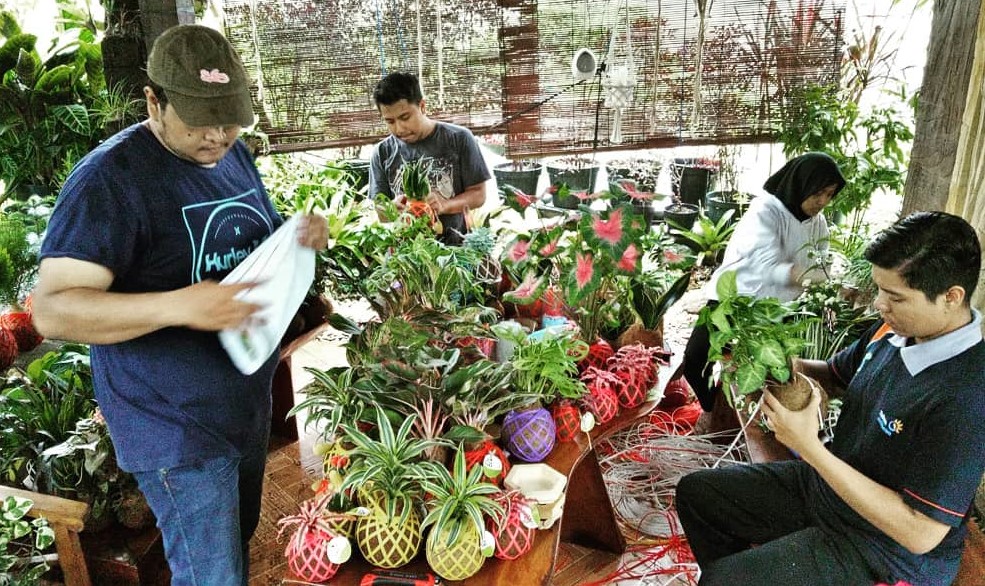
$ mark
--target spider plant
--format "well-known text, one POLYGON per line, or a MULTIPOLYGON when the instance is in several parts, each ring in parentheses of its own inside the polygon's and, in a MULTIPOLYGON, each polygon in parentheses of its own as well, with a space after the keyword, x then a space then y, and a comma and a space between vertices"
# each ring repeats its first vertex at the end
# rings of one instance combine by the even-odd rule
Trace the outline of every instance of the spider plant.
POLYGON ((347 439, 353 446, 349 453, 350 462, 348 471, 340 488, 341 492, 354 488, 361 497, 361 502, 375 504, 381 507, 388 519, 399 519, 397 525, 404 524, 422 493, 422 482, 438 476, 443 467, 433 462, 421 460, 422 453, 433 445, 444 445, 443 441, 414 438, 411 433, 415 418, 405 418, 396 433, 383 410, 377 406, 375 430, 379 437, 374 438, 359 430, 354 424, 345 423, 341 426, 347 439))
POLYGON ((329 443, 337 439, 343 422, 359 421, 366 407, 363 398, 355 387, 354 370, 349 367, 336 367, 325 370, 309 367, 305 368, 315 379, 303 390, 306 398, 289 410, 288 417, 303 412, 307 412, 305 427, 314 426, 319 428, 319 437, 329 443))
POLYGON ((484 517, 487 516, 498 522, 504 512, 502 506, 492 497, 501 492, 497 485, 484 481, 482 467, 474 466, 471 471, 467 471, 463 448, 460 445, 456 452, 451 472, 445 468, 438 469, 436 475, 422 481, 424 491, 432 497, 427 503, 428 513, 422 523, 423 528, 433 525, 429 540, 444 537, 446 547, 457 541, 464 527, 470 524, 480 536, 485 528, 484 517))
POLYGON ((675 226, 673 233, 680 238, 682 242, 698 255, 696 265, 713 266, 719 262, 735 229, 735 224, 730 222, 735 210, 727 210, 717 222, 707 217, 704 213, 700 213, 697 219, 698 225, 691 229, 684 229, 675 226))

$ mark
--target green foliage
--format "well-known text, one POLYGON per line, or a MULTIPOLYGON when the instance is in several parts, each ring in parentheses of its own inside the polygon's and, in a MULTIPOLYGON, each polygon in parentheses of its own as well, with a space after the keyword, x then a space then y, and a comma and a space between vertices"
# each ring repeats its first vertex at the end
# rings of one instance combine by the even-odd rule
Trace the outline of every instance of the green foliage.
POLYGON ((811 86, 805 90, 803 99, 798 101, 800 108, 787 114, 787 123, 777 134, 777 139, 783 143, 784 154, 788 156, 799 155, 809 151, 825 152, 834 158, 846 179, 846 186, 830 205, 831 209, 846 214, 864 211, 870 204, 874 192, 881 189, 900 194, 905 182, 905 176, 909 159, 907 149, 913 138, 912 104, 902 90, 896 94, 897 103, 863 112, 844 90, 834 87, 811 86))
POLYGON ((697 220, 697 227, 687 230, 675 225, 672 233, 678 236, 688 248, 697 254, 696 265, 713 266, 719 262, 737 225, 731 221, 734 210, 727 210, 717 222, 710 219, 703 212, 699 213, 697 220))
POLYGON ((480 536, 485 528, 484 517, 488 517, 498 522, 504 513, 503 507, 491 497, 502 491, 494 484, 484 481, 482 466, 475 466, 467 472, 464 454, 464 448, 460 445, 456 451, 451 473, 444 467, 436 467, 437 474, 431 479, 424 480, 422 484, 425 492, 432 497, 426 504, 428 512, 422 523, 422 528, 432 525, 431 536, 447 535, 446 545, 450 546, 456 542, 465 523, 472 523, 480 536))
POLYGON ((43 190, 55 191, 76 162, 96 145, 108 133, 138 119, 137 102, 126 96, 120 88, 107 88, 102 73, 102 55, 93 32, 85 28, 68 28, 56 38, 50 55, 43 57, 36 50, 33 37, 15 33, 17 27, 9 13, 4 13, 4 28, 14 34, 0 36, 0 50, 0 178, 5 183, 6 197, 25 198, 27 185, 43 190))
POLYGON ((773 298, 756 298, 737 293, 735 271, 727 271, 720 276, 716 289, 719 302, 714 308, 706 307, 701 310, 697 324, 706 326, 710 333, 709 362, 720 361, 724 364, 722 377, 727 397, 731 403, 731 394, 726 390, 734 383, 739 394, 746 395, 762 388, 768 376, 780 383, 788 381, 792 373, 791 360, 802 352, 806 344, 802 337, 804 323, 792 319, 796 312, 792 307, 773 298))
POLYGON ((21 216, 9 214, 0 214, 0 303, 12 307, 18 306, 22 298, 26 294, 36 275, 38 262, 36 247, 29 242, 29 234, 33 234, 35 244, 38 240, 38 234, 30 232, 21 216))
POLYGON ((28 514, 33 505, 31 500, 14 496, 8 496, 0 502, 0 584, 7 586, 35 586, 40 584, 40 578, 48 569, 48 565, 43 559, 18 566, 18 561, 37 555, 54 544, 55 534, 45 518, 27 519, 28 514))
POLYGON ((578 399, 586 392, 585 386, 578 378, 577 363, 588 353, 588 345, 583 341, 573 337, 570 332, 561 332, 556 334, 546 334, 534 339, 525 338, 516 340, 517 346, 510 360, 513 367, 513 387, 518 391, 540 399, 545 403, 557 397, 578 399))
POLYGON ((413 307, 420 306, 430 309, 446 311, 456 311, 483 296, 483 285, 479 283, 472 268, 479 263, 480 255, 472 249, 447 246, 429 236, 418 236, 412 240, 400 242, 362 284, 362 292, 381 316, 398 315, 413 307))
POLYGON ((396 433, 382 409, 376 408, 375 438, 359 430, 354 424, 348 423, 342 425, 345 437, 353 446, 349 453, 350 465, 339 492, 355 489, 362 498, 362 503, 375 503, 381 505, 388 519, 398 519, 398 524, 402 525, 422 495, 422 482, 433 478, 440 474, 438 464, 420 459, 425 450, 432 446, 445 445, 442 441, 417 439, 410 436, 414 418, 405 418, 396 433))
POLYGON ((421 201, 426 200, 431 190, 429 178, 430 164, 424 158, 411 161, 404 161, 401 170, 401 178, 403 191, 408 200, 416 200, 421 201))
POLYGON ((325 370, 309 367, 305 369, 315 378, 304 390, 305 399, 291 409, 288 416, 295 415, 301 412, 307 412, 305 424, 306 428, 315 424, 320 430, 320 437, 326 441, 334 441, 344 422, 359 421, 366 407, 360 395, 354 387, 353 369, 346 367, 336 367, 325 370))
POLYGON ((665 312, 682 297, 687 290, 690 283, 691 273, 687 272, 677 275, 675 280, 671 281, 675 276, 677 272, 665 271, 647 271, 634 276, 630 280, 631 302, 634 312, 646 329, 651 330, 656 328, 665 312))
POLYGON ((794 305, 798 311, 797 319, 806 322, 804 333, 806 344, 801 357, 807 359, 826 360, 862 334, 877 319, 877 314, 865 305, 857 305, 842 296, 843 286, 838 280, 828 280, 808 284, 803 293, 795 300, 794 305))

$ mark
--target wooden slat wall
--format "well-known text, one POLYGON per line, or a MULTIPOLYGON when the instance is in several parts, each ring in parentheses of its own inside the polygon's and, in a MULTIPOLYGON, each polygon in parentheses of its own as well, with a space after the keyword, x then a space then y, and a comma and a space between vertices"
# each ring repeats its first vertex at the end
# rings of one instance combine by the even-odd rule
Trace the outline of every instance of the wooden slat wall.
POLYGON ((255 80, 260 129, 268 133, 276 151, 370 143, 386 133, 371 100, 371 89, 383 72, 398 70, 420 71, 431 115, 470 127, 478 134, 504 134, 508 154, 515 158, 548 154, 731 141, 764 141, 780 123, 785 108, 796 107, 798 89, 814 83, 837 83, 844 0, 713 0, 706 19, 700 117, 693 117, 695 54, 699 20, 694 0, 337 0, 225 0, 226 33, 240 51, 255 80), (623 110, 622 144, 610 143, 614 111, 599 103, 606 97, 595 79, 574 86, 570 70, 571 58, 579 47, 588 47, 604 60, 608 52, 611 26, 620 26, 611 66, 626 61, 624 20, 628 13, 631 27, 631 43, 637 81, 631 106, 623 110))

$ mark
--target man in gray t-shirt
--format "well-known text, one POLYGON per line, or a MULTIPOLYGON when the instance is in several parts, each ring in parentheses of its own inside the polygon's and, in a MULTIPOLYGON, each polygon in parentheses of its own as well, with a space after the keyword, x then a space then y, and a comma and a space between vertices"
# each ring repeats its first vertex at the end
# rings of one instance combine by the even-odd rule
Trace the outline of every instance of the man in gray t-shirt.
POLYGON ((405 201, 402 186, 402 171, 404 162, 420 159, 428 159, 431 191, 428 202, 438 216, 444 228, 440 239, 447 244, 459 245, 466 230, 464 211, 480 208, 485 202, 487 182, 491 177, 474 136, 467 128, 430 119, 425 112, 425 103, 417 77, 408 73, 391 73, 380 80, 373 92, 374 101, 391 134, 376 146, 371 159, 369 193, 373 196, 382 192, 395 201, 401 209, 405 201))

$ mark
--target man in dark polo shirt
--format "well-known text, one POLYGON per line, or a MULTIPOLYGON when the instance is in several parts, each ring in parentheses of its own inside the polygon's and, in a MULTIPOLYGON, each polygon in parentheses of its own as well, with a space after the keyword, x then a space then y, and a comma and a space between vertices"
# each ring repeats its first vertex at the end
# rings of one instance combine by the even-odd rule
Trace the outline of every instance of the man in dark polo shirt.
POLYGON ((830 451, 818 440, 817 393, 807 410, 789 412, 767 393, 762 408, 778 440, 799 455, 800 459, 760 465, 746 465, 697 472, 682 479, 677 490, 677 508, 693 552, 702 570, 700 585, 737 584, 875 584, 950 585, 957 573, 971 505, 985 466, 985 343, 982 339, 982 316, 969 305, 981 272, 981 248, 973 227, 959 217, 939 212, 923 212, 906 217, 878 235, 865 252, 880 292, 874 304, 882 318, 867 334, 829 361, 801 361, 798 369, 818 379, 827 389, 843 396, 843 407, 830 451))

